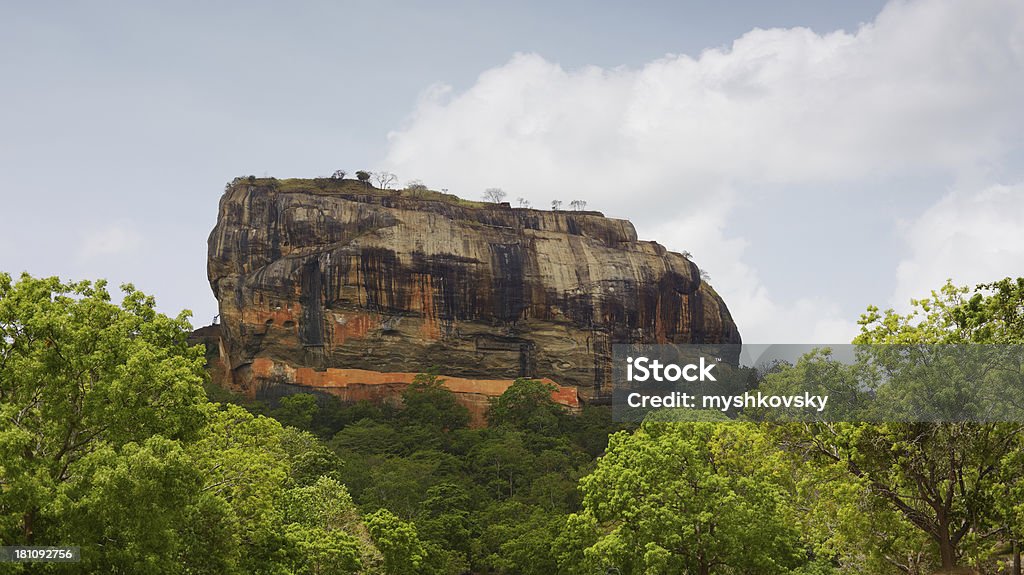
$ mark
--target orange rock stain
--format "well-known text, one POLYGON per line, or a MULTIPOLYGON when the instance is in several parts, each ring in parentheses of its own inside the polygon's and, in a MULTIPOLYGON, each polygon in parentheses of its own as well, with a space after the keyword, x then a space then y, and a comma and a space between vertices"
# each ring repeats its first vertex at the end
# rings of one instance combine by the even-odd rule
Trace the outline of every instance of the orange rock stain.
POLYGON ((441 336, 440 325, 438 321, 435 304, 433 280, 432 276, 423 274, 416 277, 413 281, 411 294, 413 307, 422 313, 422 323, 418 334, 425 340, 439 340, 441 336))
MULTIPOLYGON (((292 384, 330 393, 346 401, 358 401, 362 400, 394 402, 418 374, 410 372, 382 372, 370 370, 338 368, 330 368, 320 371, 307 367, 295 367, 263 357, 253 359, 251 367, 253 379, 269 382, 282 380, 292 384)), ((459 402, 470 410, 474 427, 486 424, 484 417, 490 398, 499 396, 513 384, 513 379, 474 379, 441 375, 444 387, 452 391, 459 402)), ((562 386, 547 378, 539 378, 542 382, 556 386, 551 397, 555 402, 572 410, 577 410, 581 407, 576 387, 562 386)))
POLYGON ((367 313, 349 312, 333 315, 333 324, 332 328, 333 334, 332 344, 336 346, 343 345, 347 339, 361 339, 365 337, 370 330, 379 325, 380 322, 377 316, 367 313))

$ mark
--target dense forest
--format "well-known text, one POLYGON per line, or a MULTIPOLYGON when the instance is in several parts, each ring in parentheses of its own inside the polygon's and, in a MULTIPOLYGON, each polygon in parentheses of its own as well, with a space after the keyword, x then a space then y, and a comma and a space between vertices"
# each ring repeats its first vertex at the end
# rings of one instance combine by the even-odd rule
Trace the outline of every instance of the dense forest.
MULTIPOLYGON (((491 404, 486 429, 469 428, 469 416, 429 366, 404 393, 401 408, 367 404, 343 405, 325 397, 299 393, 269 404, 246 400, 207 384, 203 349, 189 345, 187 313, 171 318, 156 312, 154 299, 127 285, 118 305, 102 281, 73 283, 0 274, 0 545, 80 545, 81 563, 0 564, 0 572, 71 573, 462 574, 769 574, 1011 572, 1024 532, 1024 424, 1013 422, 762 423, 696 411, 690 421, 649 420, 637 425, 614 423, 608 407, 590 406, 573 415, 552 402, 545 384, 523 378, 491 404)), ((905 315, 870 307, 862 318, 857 344, 1024 344, 1024 277, 965 289, 947 285, 905 315)), ((841 386, 856 375, 822 350, 757 375, 763 387, 841 386)))

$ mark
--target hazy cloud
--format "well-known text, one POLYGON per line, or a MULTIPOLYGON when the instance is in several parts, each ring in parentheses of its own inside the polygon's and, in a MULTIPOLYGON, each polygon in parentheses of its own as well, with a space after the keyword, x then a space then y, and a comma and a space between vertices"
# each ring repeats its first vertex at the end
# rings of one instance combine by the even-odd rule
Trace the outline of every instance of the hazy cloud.
POLYGON ((958 285, 970 285, 993 281, 1009 275, 1024 275, 1024 183, 1011 186, 993 186, 974 193, 956 192, 950 193, 915 220, 905 223, 904 237, 909 247, 909 255, 899 263, 897 270, 897 286, 890 304, 899 309, 907 309, 910 299, 924 297, 951 279, 958 285))
POLYGON ((106 227, 90 230, 84 233, 78 248, 78 256, 80 261, 84 263, 98 259, 135 253, 139 249, 142 237, 131 224, 124 223, 106 225, 106 227))
MULTIPOLYGON (((856 322, 843 314, 839 306, 826 298, 801 296, 794 299, 773 291, 761 281, 755 268, 746 263, 747 240, 726 234, 723 223, 731 206, 727 203, 719 203, 716 212, 696 214, 653 227, 648 235, 676 251, 690 250, 699 266, 712 270, 710 281, 726 300, 732 314, 738 321, 744 340, 749 343, 848 343, 857 332, 856 322)), ((782 258, 760 264, 765 265, 792 265, 789 261, 782 258)))

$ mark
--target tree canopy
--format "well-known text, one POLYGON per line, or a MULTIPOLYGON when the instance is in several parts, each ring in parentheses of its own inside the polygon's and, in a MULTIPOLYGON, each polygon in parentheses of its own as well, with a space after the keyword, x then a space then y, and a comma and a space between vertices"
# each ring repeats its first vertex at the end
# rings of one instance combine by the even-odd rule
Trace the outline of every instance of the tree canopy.
MULTIPOLYGON (((847 524, 833 531, 829 539, 843 555, 860 558, 878 569, 881 564, 907 572, 938 568, 950 571, 965 563, 990 568, 994 550, 1008 540, 1017 540, 1021 531, 1017 516, 1007 516, 1007 509, 1015 506, 1005 498, 1020 485, 1006 464, 1020 461, 1022 422, 974 422, 886 421, 884 417, 877 423, 829 423, 787 426, 779 431, 782 446, 804 456, 820 476, 821 470, 833 470, 829 480, 818 484, 832 490, 833 497, 825 506, 844 505, 847 524), (883 529, 867 529, 863 522, 887 527, 883 529), (849 498, 850 493, 860 493, 865 499, 849 498)), ((926 396, 929 402, 944 401, 941 394, 956 390, 949 379, 957 377, 957 366, 938 363, 952 361, 942 349, 951 344, 1015 344, 1021 341, 1020 323, 1024 300, 1024 279, 1007 279, 969 289, 947 284, 928 298, 912 301, 913 309, 905 315, 871 306, 860 320, 861 334, 853 341, 864 346, 873 362, 886 368, 889 382, 899 381, 903 367, 917 368, 908 346, 931 345, 938 351, 923 359, 929 370, 913 381, 918 387, 909 393, 880 395, 875 405, 904 408, 926 396), (894 354, 885 346, 897 344, 894 354)), ((806 357, 797 366, 766 376, 769 387, 812 369, 829 375, 816 380, 851 381, 848 372, 823 355, 806 357)), ((965 395, 948 398, 950 407, 962 407, 965 395)), ((842 386, 855 394, 848 383, 842 386)))
MULTIPOLYGON (((62 566, 88 572, 205 573, 348 573, 373 571, 381 561, 344 486, 323 475, 324 451, 299 432, 237 406, 209 404, 202 386, 205 376, 203 350, 189 346, 187 311, 174 318, 156 312, 154 299, 125 284, 120 305, 113 303, 104 281, 69 283, 24 275, 16 282, 0 273, 0 542, 23 545, 80 545, 82 564, 62 566)), ((36 565, 33 570, 61 570, 61 564, 36 565)), ((13 570, 26 569, 29 564, 14 564, 13 570)))
MULTIPOLYGON (((903 378, 912 391, 948 392, 922 364, 956 375, 955 356, 928 355, 929 345, 962 345, 977 350, 1024 343, 1024 279, 998 281, 970 289, 945 286, 904 314, 868 307, 857 341, 870 361, 848 366, 823 349, 760 373, 760 388, 780 391, 825 390, 851 416, 841 423, 758 423, 730 420, 720 412, 663 413, 637 426, 613 422, 608 407, 589 405, 572 415, 553 402, 549 384, 520 378, 489 405, 487 428, 470 428, 469 412, 430 370, 416 377, 398 404, 342 404, 327 395, 302 393, 260 401, 219 392, 226 404, 207 400, 203 352, 189 346, 187 313, 172 318, 156 312, 154 299, 126 285, 117 304, 103 283, 0 275, 0 539, 6 544, 81 545, 81 564, 10 564, 10 572, 87 572, 332 574, 350 573, 651 574, 920 574, 964 569, 993 573, 1008 565, 1024 532, 1024 448, 1020 423, 863 420, 864 410, 911 403, 914 396, 862 386, 883 369, 887 384, 903 378), (924 349, 918 357, 900 349, 924 349)), ((963 403, 971 395, 950 395, 949 404, 963 403)))

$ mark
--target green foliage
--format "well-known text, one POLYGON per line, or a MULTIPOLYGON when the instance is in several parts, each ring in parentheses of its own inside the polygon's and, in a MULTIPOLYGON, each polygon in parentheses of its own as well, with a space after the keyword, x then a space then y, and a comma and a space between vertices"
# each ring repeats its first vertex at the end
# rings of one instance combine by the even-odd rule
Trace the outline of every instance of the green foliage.
MULTIPOLYGON (((861 384, 866 380, 862 363, 852 365, 833 359, 831 349, 826 347, 813 350, 799 359, 795 365, 777 364, 764 374, 758 387, 762 393, 770 395, 796 395, 806 392, 816 395, 828 396, 830 420, 854 420, 871 416, 872 402, 871 390, 861 384)), ((771 420, 786 417, 799 421, 800 413, 787 413, 780 409, 753 409, 746 410, 744 414, 754 420, 771 420)))
POLYGON ((366 518, 366 525, 373 539, 383 556, 385 572, 391 575, 413 575, 424 571, 420 568, 425 562, 426 551, 416 532, 415 526, 408 522, 402 520, 386 509, 381 509, 366 518))
POLYGON ((346 488, 335 480, 320 476, 312 485, 292 488, 285 495, 283 504, 286 535, 297 551, 295 573, 326 574, 358 573, 365 565, 379 564, 380 558, 369 542, 357 510, 346 488))
POLYGON ((728 422, 733 420, 720 410, 714 409, 670 408, 659 408, 648 413, 643 420, 647 422, 728 422))
POLYGON ((933 291, 931 297, 912 301, 913 310, 904 316, 890 309, 882 312, 875 306, 869 306, 859 321, 861 333, 853 343, 876 343, 897 344, 920 343, 970 343, 1003 344, 1024 343, 1024 277, 1013 279, 1009 278, 986 284, 980 284, 972 291, 966 287, 956 287, 949 281, 938 291, 933 291))
MULTIPOLYGON (((668 423, 676 414, 659 414, 633 434, 617 433, 594 473, 580 481, 584 497, 582 510, 569 516, 554 543, 559 565, 563 572, 593 573, 614 567, 625 573, 731 572, 856 573, 925 573, 968 565, 987 573, 996 570, 995 552, 1024 532, 1021 425, 1002 423, 884 423, 764 424, 668 423)), ((781 395, 804 391, 825 395, 850 421, 885 418, 886 409, 937 408, 970 412, 974 394, 998 392, 999 377, 979 380, 966 371, 977 365, 987 374, 989 347, 958 348, 959 356, 940 347, 906 347, 910 344, 1020 344, 1024 311, 1024 280, 1004 280, 969 290, 948 285, 930 299, 914 302, 915 310, 905 316, 871 307, 861 321, 861 361, 851 366, 833 360, 828 349, 816 350, 793 365, 780 365, 763 375, 760 390, 781 395), (990 390, 971 389, 965 382, 980 382, 990 390), (930 398, 927 406, 912 404, 921 397, 930 398)))
POLYGON ((957 324, 962 326, 970 335, 972 343, 993 343, 1024 344, 1024 276, 1015 279, 1007 278, 994 282, 977 286, 976 292, 954 312, 957 324))
POLYGON ((571 419, 566 431, 572 442, 580 446, 591 458, 595 458, 603 453, 607 446, 609 436, 618 431, 635 429, 636 425, 631 423, 624 423, 613 421, 611 406, 589 405, 584 405, 579 415, 571 419))
MULTIPOLYGON (((32 565, 32 572, 202 573, 348 573, 376 571, 381 561, 345 488, 329 476, 341 465, 336 455, 307 432, 282 427, 276 420, 252 414, 240 407, 206 403, 202 348, 189 348, 187 314, 172 318, 156 313, 153 299, 125 285, 122 304, 113 304, 103 282, 65 284, 54 278, 35 279, 24 274, 17 283, 0 273, 0 540, 7 544, 80 545, 83 561, 74 565, 32 565)), ((10 565, 8 571, 24 571, 24 565, 10 565)))
POLYGON ((541 433, 548 433, 557 430, 565 411, 551 399, 551 393, 557 388, 537 380, 521 378, 516 380, 504 393, 492 402, 488 414, 488 422, 494 426, 506 426, 541 433))
POLYGON ((866 569, 885 573, 895 564, 913 564, 915 570, 950 569, 962 560, 981 560, 990 554, 992 541, 986 539, 999 531, 1001 517, 993 499, 997 492, 1000 459, 1018 442, 1019 426, 970 424, 898 423, 839 423, 789 427, 782 442, 809 462, 807 484, 814 522, 832 526, 823 530, 825 547, 866 569))
POLYGON ((446 431, 463 428, 469 424, 470 416, 468 409, 457 403, 454 394, 443 386, 443 380, 438 377, 436 371, 423 374, 418 374, 402 395, 404 408, 401 412, 401 416, 411 423, 446 431))
POLYGON ((327 530, 316 527, 309 527, 296 523, 292 523, 285 526, 284 534, 289 543, 295 550, 293 563, 290 565, 292 573, 306 575, 339 575, 360 573, 362 565, 358 542, 349 534, 335 530, 327 530))
POLYGON ((343 463, 335 452, 329 448, 315 436, 309 432, 290 427, 282 429, 281 436, 281 448, 287 454, 290 465, 290 475, 292 480, 299 485, 307 485, 323 477, 333 477, 337 475, 337 471, 343 463))
POLYGON ((347 451, 354 451, 366 454, 389 455, 408 454, 408 445, 406 439, 398 428, 383 421, 366 418, 339 431, 329 443, 333 448, 342 452, 347 451))
MULTIPOLYGON (((780 427, 780 444, 810 462, 810 529, 820 529, 822 546, 841 557, 847 566, 876 572, 950 570, 966 563, 986 571, 994 568, 992 554, 1002 538, 1020 536, 1020 518, 1013 510, 1020 495, 1021 425, 1016 423, 843 423, 780 427)), ((856 404, 855 375, 848 370, 877 369, 887 382, 878 392, 873 415, 885 421, 885 408, 971 412, 974 397, 990 381, 963 377, 964 364, 983 366, 992 346, 961 348, 960 356, 944 352, 943 344, 1020 344, 1021 311, 1024 307, 1024 280, 1005 280, 971 290, 947 284, 930 298, 913 301, 914 310, 905 315, 870 307, 861 320, 861 333, 854 342, 863 345, 860 365, 840 368, 824 354, 806 356, 796 367, 768 375, 765 384, 769 389, 785 389, 796 382, 817 382, 822 388, 838 390, 856 404), (973 361, 962 361, 965 352, 973 361)))
POLYGON ((617 567, 622 573, 707 573, 734 570, 746 573, 785 573, 807 558, 792 520, 794 512, 788 504, 791 487, 783 478, 785 470, 782 459, 763 433, 753 424, 683 423, 651 423, 646 423, 634 434, 619 433, 612 437, 608 452, 600 461, 595 471, 579 483, 584 495, 582 512, 569 518, 567 530, 557 545, 563 550, 559 566, 570 572, 589 573, 617 567))
MULTIPOLYGON (((448 475, 445 471, 446 464, 452 464, 451 456, 435 451, 419 451, 409 456, 380 458, 361 459, 355 456, 353 460, 362 462, 363 472, 366 476, 366 480, 358 483, 360 499, 367 509, 372 509, 385 507, 404 517, 417 517, 426 492, 439 481, 445 479, 448 475)), ((352 473, 345 473, 345 478, 352 478, 352 473)))
MULTIPOLYGON (((283 398, 276 407, 209 404, 205 397, 202 350, 188 348, 186 315, 171 318, 155 313, 153 300, 128 286, 121 305, 111 303, 105 284, 0 276, 0 538, 6 543, 81 544, 84 561, 77 566, 49 566, 49 571, 188 573, 601 573, 614 566, 621 573, 923 573, 967 564, 985 573, 997 570, 995 554, 1024 535, 1024 456, 1019 425, 886 423, 784 424, 722 423, 720 413, 661 414, 636 427, 613 423, 608 407, 587 406, 576 416, 552 402, 550 385, 520 379, 490 405, 488 429, 469 429, 469 415, 433 372, 420 375, 405 392, 402 406, 342 405, 332 398, 300 394, 283 398)), ((970 290, 948 286, 904 315, 868 308, 857 343, 1022 343, 1024 280, 1007 279, 970 290)), ((841 365, 824 349, 764 374, 761 387, 774 393, 825 392, 854 419, 865 414, 865 383, 878 380, 872 368, 907 387, 869 388, 889 405, 904 405, 926 388, 938 397, 947 390, 930 384, 926 363, 952 374, 964 367, 934 354, 914 364, 879 347, 861 365, 841 365)), ((354 181, 331 180, 324 188, 376 193, 354 181)), ((961 408, 971 396, 952 394, 945 402, 961 408)))
POLYGON ((557 558, 552 548, 552 543, 557 537, 565 521, 565 516, 514 500, 510 500, 494 506, 486 510, 487 525, 480 537, 491 552, 480 560, 481 564, 494 571, 504 573, 520 573, 526 575, 543 575, 558 572, 557 558))
POLYGON ((461 574, 467 572, 532 573, 555 567, 551 545, 568 513, 579 508, 578 480, 592 468, 594 458, 581 446, 584 441, 596 451, 603 451, 609 429, 617 429, 606 407, 588 412, 583 427, 550 400, 550 389, 543 385, 538 389, 525 379, 505 399, 502 406, 508 408, 504 424, 482 429, 466 429, 460 407, 434 374, 422 374, 406 392, 406 405, 398 413, 375 412, 359 404, 341 410, 337 421, 352 421, 347 409, 366 417, 345 425, 328 443, 341 460, 337 475, 351 491, 353 498, 367 514, 386 509, 391 515, 414 528, 422 549, 421 572, 461 574), (542 425, 535 425, 531 408, 549 409, 542 425))
POLYGON ((82 544, 82 562, 88 570, 96 572, 117 572, 178 573, 182 564, 188 565, 196 572, 214 573, 233 571, 238 561, 230 512, 212 495, 202 490, 203 480, 201 472, 178 442, 155 436, 141 444, 129 443, 117 450, 107 446, 91 453, 76 465, 78 472, 63 485, 55 502, 64 510, 50 535, 58 537, 50 541, 74 541, 82 544))
POLYGON ((273 411, 273 417, 283 424, 303 429, 309 429, 319 410, 316 397, 307 393, 300 393, 284 397, 279 400, 279 407, 273 411))
POLYGON ((104 282, 61 283, 57 278, 36 279, 24 274, 15 284, 7 274, 0 274, 0 476, 3 480, 0 495, 0 541, 25 544, 46 540, 61 521, 61 510, 52 506, 58 490, 76 475, 76 467, 90 454, 105 449, 118 450, 127 443, 142 442, 154 435, 183 440, 194 437, 203 424, 203 350, 189 348, 185 340, 190 329, 185 312, 173 319, 156 312, 154 300, 126 284, 121 305, 113 304, 104 282))
POLYGON ((306 432, 285 428, 273 419, 253 415, 238 406, 222 406, 212 411, 209 424, 201 438, 190 447, 204 478, 203 490, 222 499, 231 511, 232 521, 238 524, 240 566, 243 572, 271 572, 276 568, 289 568, 302 573, 350 573, 373 563, 375 552, 367 537, 361 537, 357 511, 345 487, 329 476, 315 474, 321 469, 332 471, 338 459, 306 432))
POLYGON ((446 481, 434 485, 427 489, 422 504, 425 515, 418 523, 420 533, 428 540, 442 544, 444 548, 465 553, 469 550, 472 536, 469 510, 472 506, 471 495, 466 486, 452 481, 446 481))

